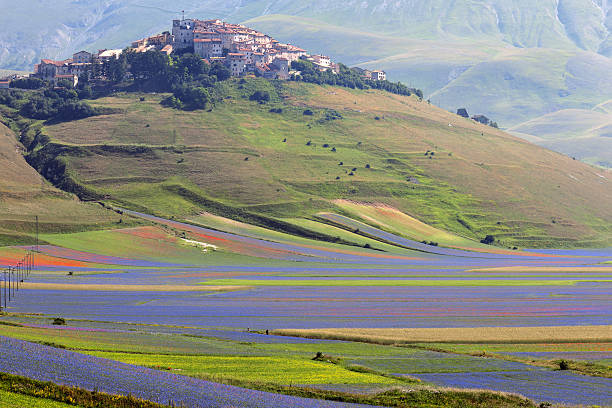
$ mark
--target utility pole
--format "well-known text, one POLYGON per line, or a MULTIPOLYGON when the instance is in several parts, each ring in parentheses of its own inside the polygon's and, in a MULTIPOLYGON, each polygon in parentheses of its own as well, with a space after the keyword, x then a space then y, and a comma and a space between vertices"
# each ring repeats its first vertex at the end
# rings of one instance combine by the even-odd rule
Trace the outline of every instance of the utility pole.
POLYGON ((37 214, 36 217, 36 252, 39 252, 39 218, 37 214))

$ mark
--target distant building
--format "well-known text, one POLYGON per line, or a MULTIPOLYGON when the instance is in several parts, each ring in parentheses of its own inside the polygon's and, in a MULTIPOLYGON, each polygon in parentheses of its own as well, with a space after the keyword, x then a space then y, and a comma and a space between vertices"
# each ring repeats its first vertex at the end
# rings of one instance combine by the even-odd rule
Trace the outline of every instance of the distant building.
POLYGON ((193 20, 174 20, 173 23, 172 34, 174 38, 173 43, 173 47, 176 49, 183 49, 193 47, 194 33, 195 26, 193 20))
POLYGON ((9 80, 0 80, 0 89, 9 89, 11 81, 9 80))
POLYGON ((226 64, 231 72, 232 76, 240 76, 245 72, 246 68, 246 55, 241 53, 228 53, 226 60, 226 64))
POLYGON ((73 63, 90 63, 92 62, 93 54, 86 51, 80 51, 80 52, 73 54, 73 63))
POLYGON ((173 51, 173 46, 170 44, 166 45, 161 49, 161 52, 166 54, 167 55, 171 55, 173 51))
POLYGON ((222 45, 222 40, 218 38, 202 38, 194 40, 194 53, 199 56, 205 59, 209 59, 222 56, 223 52, 222 45))
POLYGON ((121 49, 115 49, 113 50, 100 50, 98 54, 98 59, 103 62, 112 60, 113 59, 118 59, 123 52, 123 50, 121 49))
POLYGON ((72 59, 62 61, 58 61, 46 59, 42 59, 40 64, 38 64, 35 76, 47 81, 54 81, 54 78, 58 75, 64 75, 69 73, 69 66, 72 62, 72 59))
POLYGON ((385 71, 381 71, 377 70, 371 72, 371 79, 375 81, 382 81, 386 80, 386 75, 385 71))

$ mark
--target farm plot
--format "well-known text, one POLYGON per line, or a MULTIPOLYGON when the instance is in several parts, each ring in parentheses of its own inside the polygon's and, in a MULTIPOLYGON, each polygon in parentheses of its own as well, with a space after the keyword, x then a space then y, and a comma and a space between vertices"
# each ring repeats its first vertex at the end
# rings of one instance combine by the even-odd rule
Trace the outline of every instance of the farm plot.
POLYGON ((0 347, 3 357, 0 363, 0 371, 30 378, 120 395, 131 395, 144 399, 164 404, 176 404, 189 407, 276 407, 281 406, 304 407, 333 407, 354 406, 336 402, 307 399, 255 391, 206 381, 165 372, 94 357, 11 339, 0 337, 0 347))
POLYGON ((590 377, 567 372, 557 371, 534 370, 526 371, 478 372, 417 374, 421 379, 441 386, 474 389, 488 389, 509 392, 519 393, 538 402, 544 401, 558 403, 582 405, 601 405, 606 406, 612 404, 612 379, 590 377))

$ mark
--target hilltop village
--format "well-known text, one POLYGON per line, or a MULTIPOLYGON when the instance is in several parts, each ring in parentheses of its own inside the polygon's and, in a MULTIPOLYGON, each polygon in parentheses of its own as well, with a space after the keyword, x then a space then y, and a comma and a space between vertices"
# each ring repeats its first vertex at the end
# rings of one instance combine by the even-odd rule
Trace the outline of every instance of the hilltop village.
MULTIPOLYGON (((291 63, 300 59, 309 61, 320 71, 339 72, 340 66, 325 55, 310 55, 307 51, 292 44, 284 44, 265 34, 239 24, 232 24, 216 19, 210 20, 182 19, 172 21, 172 31, 134 41, 127 49, 106 49, 93 53, 82 51, 75 53, 72 58, 60 61, 44 59, 34 67, 33 77, 54 83, 61 81, 71 82, 76 86, 80 78, 86 75, 88 80, 104 80, 104 70, 95 68, 114 59, 119 59, 124 52, 142 53, 152 50, 157 50, 168 55, 175 53, 193 53, 210 64, 217 62, 224 64, 234 77, 253 75, 271 79, 288 80, 291 74, 291 63)), ((386 80, 385 71, 376 71, 362 70, 363 79, 378 81, 386 80)), ((9 88, 13 77, 0 81, 0 88, 9 88)))

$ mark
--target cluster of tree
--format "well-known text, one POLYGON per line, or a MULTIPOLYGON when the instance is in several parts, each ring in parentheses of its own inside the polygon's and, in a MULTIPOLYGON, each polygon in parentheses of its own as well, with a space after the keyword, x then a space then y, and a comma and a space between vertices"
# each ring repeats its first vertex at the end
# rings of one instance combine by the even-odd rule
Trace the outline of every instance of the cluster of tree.
POLYGON ((362 76, 362 71, 358 69, 352 69, 340 63, 339 73, 335 73, 330 70, 324 71, 320 71, 312 62, 302 59, 297 61, 292 62, 291 68, 296 71, 300 71, 298 75, 292 75, 291 80, 300 81, 322 85, 324 84, 342 86, 354 89, 381 89, 396 94, 409 96, 414 94, 421 98, 423 97, 422 91, 414 88, 409 88, 405 85, 399 82, 395 83, 387 81, 376 81, 367 79, 362 76))
POLYGON ((143 53, 125 52, 118 58, 104 63, 102 67, 104 75, 111 81, 117 83, 126 79, 129 70, 136 89, 161 92, 172 92, 173 96, 165 101, 166 105, 178 108, 193 109, 204 109, 211 100, 211 94, 210 90, 218 82, 228 80, 231 76, 231 72, 226 66, 219 62, 209 64, 196 55, 189 53, 174 54, 169 56, 156 50, 151 50, 143 53))
POLYGON ((96 115, 101 113, 101 111, 92 107, 85 102, 81 101, 81 93, 87 93, 92 91, 83 89, 76 90, 69 87, 56 86, 56 87, 47 87, 40 90, 27 92, 13 89, 0 91, 0 104, 8 106, 14 109, 18 109, 21 115, 28 118, 43 120, 73 120, 80 119, 96 115))
MULTIPOLYGON (((498 128, 498 124, 490 119, 484 115, 476 115, 471 118, 471 119, 477 122, 496 128, 498 128)), ((470 118, 470 117, 466 108, 459 108, 457 111, 457 115, 458 115, 465 118, 470 118)))
POLYGON ((12 81, 10 85, 11 88, 24 89, 31 89, 29 90, 39 89, 47 86, 47 83, 41 79, 33 77, 23 78, 12 81))
POLYGON ((88 104, 79 100, 79 94, 75 89, 60 88, 46 89, 41 93, 35 93, 29 96, 28 100, 20 109, 21 115, 29 118, 45 120, 51 119, 60 120, 76 120, 96 115, 100 113, 99 111, 88 104))

